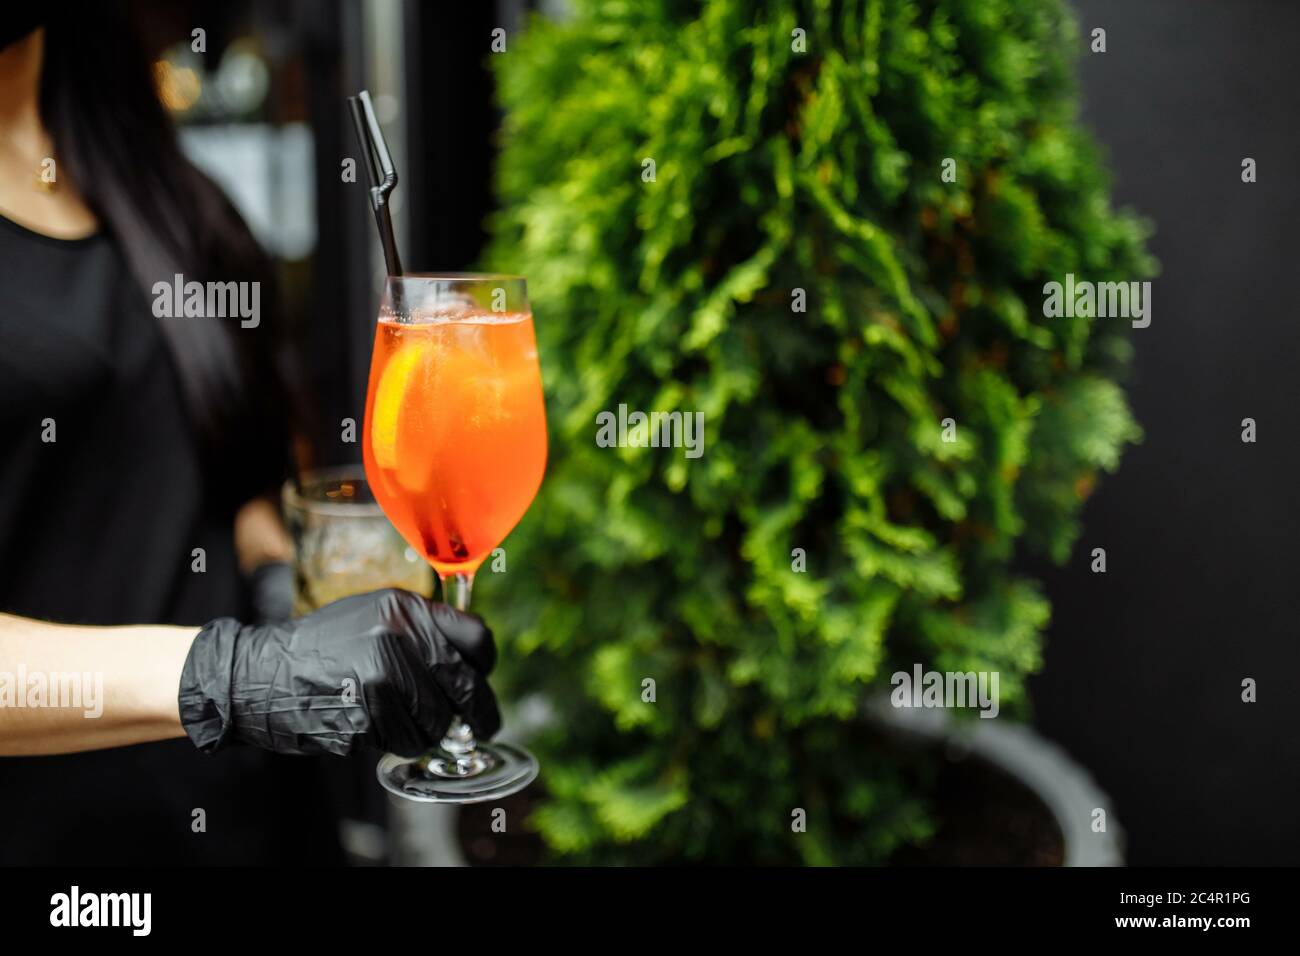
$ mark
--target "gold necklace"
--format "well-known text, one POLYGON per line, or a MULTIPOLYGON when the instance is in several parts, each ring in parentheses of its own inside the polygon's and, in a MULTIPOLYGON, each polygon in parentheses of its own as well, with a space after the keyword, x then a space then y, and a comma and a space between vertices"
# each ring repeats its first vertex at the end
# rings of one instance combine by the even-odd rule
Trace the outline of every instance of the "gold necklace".
MULTIPOLYGON (((55 159, 50 155, 41 160, 32 178, 32 187, 34 191, 51 194, 59 190, 59 185, 57 178, 57 167, 55 159)), ((16 150, 10 153, 17 160, 16 150)), ((10 152, 6 143, 6 152, 10 152)))
POLYGON ((47 179, 46 176, 47 169, 43 164, 41 170, 34 175, 33 180, 34 190, 48 194, 53 193, 58 189, 58 184, 57 179, 53 176, 47 179))

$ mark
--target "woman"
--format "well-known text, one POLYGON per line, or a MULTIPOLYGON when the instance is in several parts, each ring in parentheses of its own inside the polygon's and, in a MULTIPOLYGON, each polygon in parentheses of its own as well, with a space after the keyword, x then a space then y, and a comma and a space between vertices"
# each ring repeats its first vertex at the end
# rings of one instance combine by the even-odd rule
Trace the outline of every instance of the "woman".
POLYGON ((289 554, 287 539, 269 496, 287 472, 286 379, 272 320, 243 328, 237 318, 156 318, 150 289, 159 281, 267 282, 268 264, 225 197, 184 159, 152 86, 147 62, 110 4, 89 4, 61 14, 30 5, 0 13, 0 413, 5 437, 0 452, 0 864, 177 862, 314 863, 339 860, 337 831, 323 798, 318 764, 302 755, 353 752, 363 745, 414 755, 435 744, 457 710, 481 736, 494 733, 500 720, 485 677, 494 657, 491 635, 477 619, 407 592, 385 591, 344 600, 298 621, 267 620, 277 576, 267 570, 289 554))

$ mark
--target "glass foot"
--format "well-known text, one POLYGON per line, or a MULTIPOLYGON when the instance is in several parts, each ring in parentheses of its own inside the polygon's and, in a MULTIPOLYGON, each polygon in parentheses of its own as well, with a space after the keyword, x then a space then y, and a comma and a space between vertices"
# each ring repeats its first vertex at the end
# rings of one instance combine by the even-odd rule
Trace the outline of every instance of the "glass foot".
POLYGON ((461 754, 442 749, 414 758, 385 754, 377 766, 377 777, 386 790, 404 799, 436 803, 475 803, 498 799, 521 790, 536 778, 539 766, 535 758, 524 749, 502 742, 478 743, 474 750, 461 754))

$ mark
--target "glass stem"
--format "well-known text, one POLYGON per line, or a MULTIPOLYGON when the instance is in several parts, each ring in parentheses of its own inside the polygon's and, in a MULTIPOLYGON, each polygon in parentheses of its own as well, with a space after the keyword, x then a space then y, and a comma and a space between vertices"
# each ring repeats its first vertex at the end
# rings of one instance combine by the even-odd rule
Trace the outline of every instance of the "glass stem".
POLYGON ((448 575, 442 578, 442 582, 445 602, 460 611, 468 611, 474 578, 472 574, 457 573, 448 575))
MULTIPOLYGON (((454 757, 462 774, 470 775, 481 770, 476 752, 476 741, 470 726, 458 715, 454 715, 440 746, 443 751, 454 757)), ((443 577, 442 582, 445 602, 460 611, 468 611, 474 579, 472 574, 456 573, 443 577)))

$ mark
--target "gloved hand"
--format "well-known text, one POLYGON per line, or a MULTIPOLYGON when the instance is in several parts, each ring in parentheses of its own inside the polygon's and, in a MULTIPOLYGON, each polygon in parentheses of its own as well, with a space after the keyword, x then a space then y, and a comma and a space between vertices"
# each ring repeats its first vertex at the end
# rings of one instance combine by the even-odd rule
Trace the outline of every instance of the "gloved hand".
POLYGON ((181 722, 192 741, 203 752, 213 752, 230 743, 243 743, 286 754, 351 753, 366 745, 412 758, 437 745, 455 713, 465 719, 478 737, 490 738, 501 724, 496 700, 485 679, 496 660, 492 633, 478 618, 404 590, 387 589, 338 600, 307 616, 280 623, 246 625, 227 617, 205 624, 192 644, 182 672, 179 694, 181 722))
POLYGON ((294 600, 294 571, 289 563, 278 561, 269 561, 259 565, 245 577, 245 584, 255 623, 277 623, 289 620, 293 616, 294 600))

